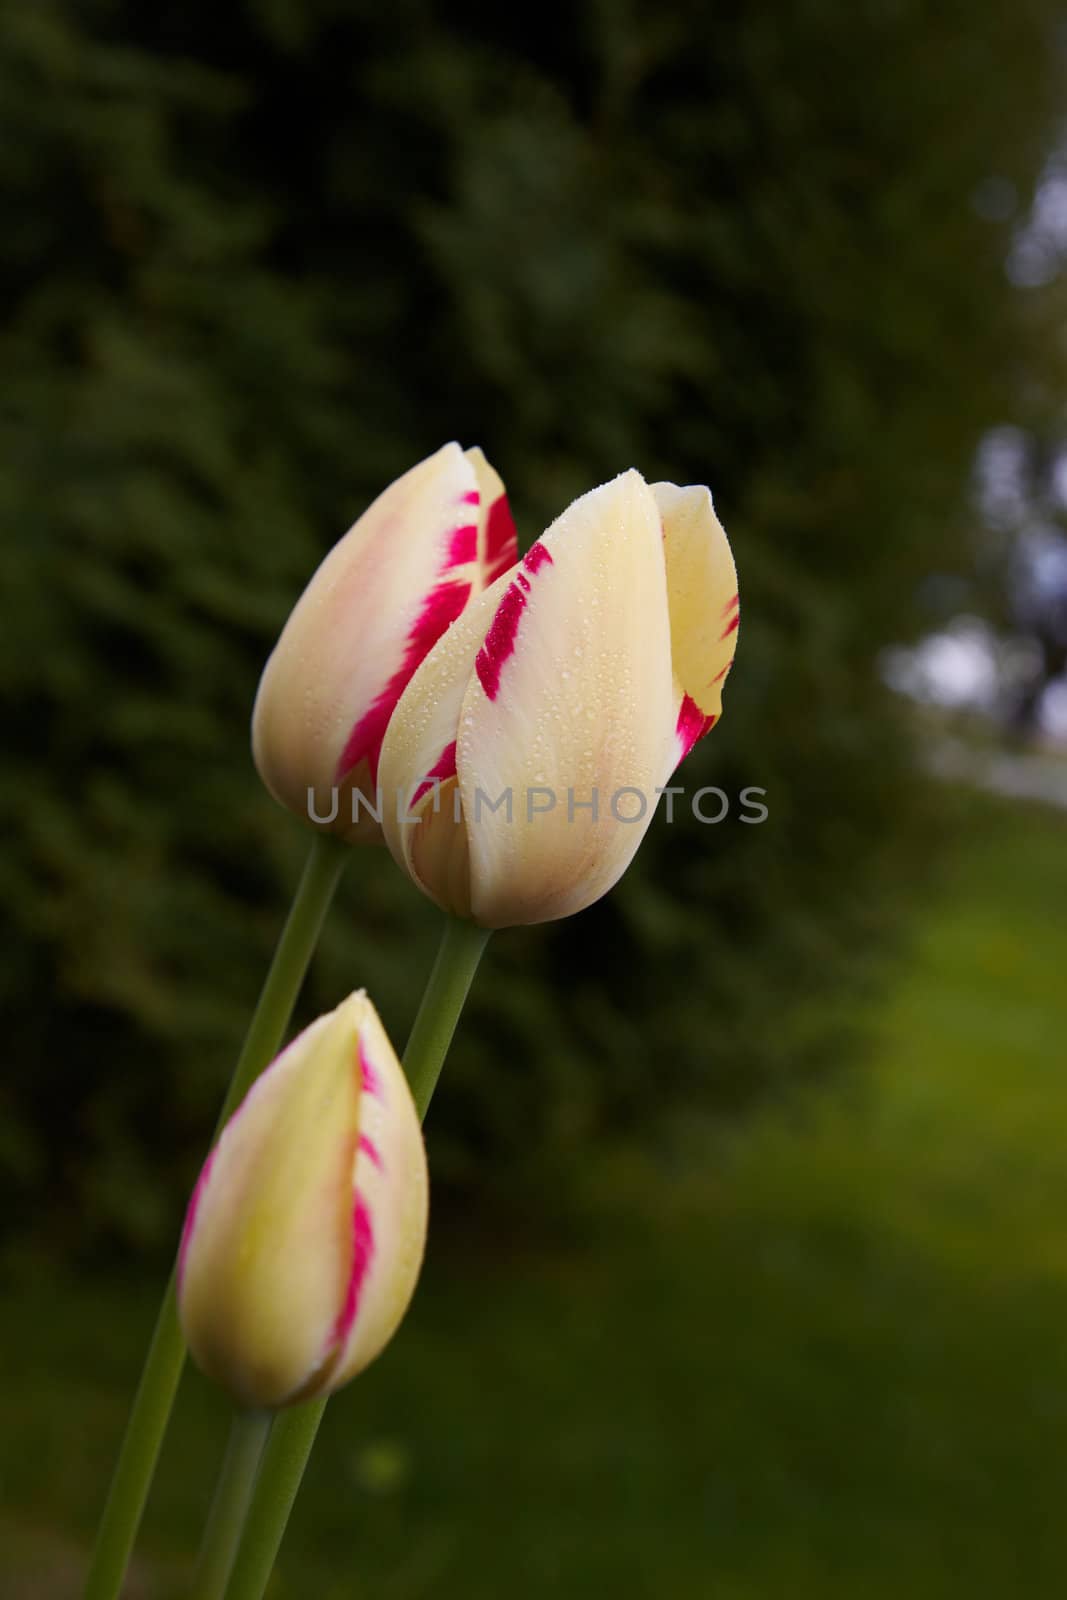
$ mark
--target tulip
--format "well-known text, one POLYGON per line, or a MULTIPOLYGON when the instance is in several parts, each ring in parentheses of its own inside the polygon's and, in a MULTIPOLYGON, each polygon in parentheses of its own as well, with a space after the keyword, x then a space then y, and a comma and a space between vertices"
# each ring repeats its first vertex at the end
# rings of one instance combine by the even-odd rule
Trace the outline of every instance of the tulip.
POLYGON ((394 710, 382 749, 383 827, 391 852, 420 888, 446 910, 490 928, 540 922, 576 913, 610 889, 631 861, 671 772, 720 716, 722 686, 732 663, 739 612, 734 562, 706 487, 651 486, 633 469, 575 501, 513 569, 475 599, 422 662, 394 710))
POLYGON ((272 1408, 331 1393, 378 1355, 403 1318, 418 1276, 427 1226, 427 1168, 419 1121, 407 1082, 371 1001, 360 991, 304 1030, 260 1077, 228 1123, 203 1169, 189 1204, 179 1253, 178 1294, 182 1330, 197 1363, 247 1408, 272 1408))
POLYGON ((374 805, 380 746, 393 709, 422 659, 474 596, 512 565, 516 556, 515 531, 501 481, 477 448, 465 451, 452 442, 393 482, 326 556, 294 608, 264 669, 253 712, 252 739, 255 764, 271 795, 303 819, 354 842, 381 838, 374 805))

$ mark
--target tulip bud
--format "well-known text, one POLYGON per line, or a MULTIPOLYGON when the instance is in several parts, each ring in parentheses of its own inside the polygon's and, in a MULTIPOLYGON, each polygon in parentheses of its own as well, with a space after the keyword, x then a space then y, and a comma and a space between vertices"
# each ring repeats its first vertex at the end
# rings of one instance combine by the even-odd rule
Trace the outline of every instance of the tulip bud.
POLYGON ((324 559, 292 612, 264 669, 253 712, 252 737, 254 761, 271 795, 303 819, 352 841, 381 838, 375 805, 380 745, 396 702, 425 655, 470 601, 516 560, 515 531, 501 482, 480 451, 450 443, 398 479, 379 497, 324 559))
POLYGON ((419 1275, 427 1224, 427 1168, 419 1121, 406 1079, 370 1000, 360 991, 304 1030, 259 1078, 229 1122, 205 1164, 188 1207, 179 1255, 178 1293, 181 1324, 195 1360, 245 1407, 271 1408, 331 1393, 368 1365, 388 1342, 405 1313, 419 1275))
POLYGON ((490 927, 535 923, 573 914, 609 890, 628 866, 654 814, 658 793, 678 763, 720 716, 722 686, 732 663, 739 614, 736 577, 729 546, 705 487, 650 486, 632 470, 575 501, 514 568, 476 599, 423 661, 395 708, 382 749, 380 779, 385 795, 404 794, 405 806, 386 805, 382 822, 391 852, 420 888, 446 910, 490 927))

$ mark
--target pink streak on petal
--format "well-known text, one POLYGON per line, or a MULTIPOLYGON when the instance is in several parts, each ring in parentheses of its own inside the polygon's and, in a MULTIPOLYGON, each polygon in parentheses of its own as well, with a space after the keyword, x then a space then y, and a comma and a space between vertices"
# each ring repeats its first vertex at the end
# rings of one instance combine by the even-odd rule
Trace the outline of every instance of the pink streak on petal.
MULTIPOLYGON (((505 662, 513 652, 521 618, 531 586, 524 572, 520 571, 504 593, 486 635, 485 641, 476 658, 476 671, 484 691, 490 700, 495 700, 499 692, 501 671, 505 662)), ((523 566, 532 576, 545 564, 552 565, 552 556, 542 544, 535 544, 523 559, 523 566)))
POLYGON ((731 600, 724 606, 723 611, 724 616, 734 608, 739 606, 739 593, 735 593, 731 600))
POLYGON ((739 613, 736 613, 726 627, 720 637, 720 642, 726 639, 731 634, 737 630, 739 625, 739 613))
POLYGON ((412 796, 411 805, 413 809, 421 799, 433 786, 434 780, 445 780, 457 775, 457 742, 453 741, 443 751, 434 766, 412 796))
POLYGON ((533 545, 523 559, 523 565, 530 574, 534 574, 545 564, 552 565, 553 561, 550 553, 543 543, 539 542, 533 545))
POLYGON ((712 681, 713 684, 722 681, 729 671, 733 664, 733 657, 721 670, 712 681))
POLYGON ((359 1151, 366 1155, 378 1171, 383 1171, 383 1164, 381 1154, 376 1144, 366 1134, 360 1134, 358 1145, 359 1151))
POLYGON ((390 719, 400 696, 423 659, 451 623, 457 619, 464 609, 470 594, 469 583, 439 582, 427 596, 421 611, 409 633, 403 661, 369 709, 353 728, 338 764, 336 780, 340 781, 364 759, 368 761, 372 783, 376 783, 381 746, 390 719))
POLYGON ((431 592, 410 636, 411 644, 418 652, 418 662, 431 649, 449 625, 462 613, 470 594, 470 585, 466 583, 444 582, 431 592))
POLYGON ((209 1154, 202 1168, 188 1205, 183 1227, 179 1251, 177 1270, 177 1282, 180 1290, 184 1272, 186 1258, 199 1205, 215 1159, 217 1146, 209 1154))
POLYGON ((372 1097, 384 1100, 381 1082, 365 1050, 361 1039, 359 1047, 359 1062, 361 1073, 362 1090, 372 1097))
POLYGON ((685 695, 679 712, 676 728, 677 739, 681 748, 680 761, 692 748, 714 725, 718 718, 715 714, 705 715, 690 696, 685 695))
POLYGON ((515 526, 506 495, 500 495, 489 508, 486 521, 486 547, 485 562, 487 583, 493 581, 514 564, 517 558, 517 538, 515 526))
POLYGON ((480 505, 481 495, 479 489, 473 489, 464 493, 459 499, 459 503, 472 505, 476 506, 480 505))
POLYGON ((526 597, 521 587, 513 582, 503 595, 486 636, 485 641, 476 658, 476 670, 483 689, 490 700, 495 700, 499 692, 501 670, 505 661, 513 653, 521 614, 526 604, 526 597))
POLYGON ((478 528, 475 522, 456 527, 450 538, 448 557, 446 565, 448 570, 457 565, 466 565, 475 560, 477 555, 477 542, 478 528))
POLYGON ((352 1222, 353 1232, 353 1252, 352 1265, 344 1299, 330 1338, 330 1348, 342 1345, 347 1338, 358 1314, 361 1292, 367 1271, 370 1265, 374 1250, 373 1231, 369 1212, 358 1190, 355 1197, 352 1222))

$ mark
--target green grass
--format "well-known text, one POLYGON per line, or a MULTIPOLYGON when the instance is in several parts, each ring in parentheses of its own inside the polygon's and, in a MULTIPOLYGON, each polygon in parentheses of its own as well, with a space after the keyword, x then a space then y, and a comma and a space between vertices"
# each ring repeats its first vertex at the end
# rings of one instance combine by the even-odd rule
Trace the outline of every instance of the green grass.
MULTIPOLYGON (((948 1600, 1058 1596, 1067 1585, 1067 926, 1063 913, 1067 823, 1056 815, 977 804, 882 1017, 874 1068, 786 1110, 769 1111, 730 1143, 707 1138, 701 1170, 668 1179, 638 1155, 606 1164, 570 1238, 549 1247, 473 1247, 438 1237, 411 1318, 382 1361, 331 1407, 272 1593, 306 1600, 466 1600, 607 1594, 618 1600, 948 1600)), ((8 1598, 73 1595, 152 1310, 153 1288, 38 1282, 9 1300, 0 1395, 8 1598)), ((179 1594, 226 1421, 215 1394, 191 1376, 148 1522, 133 1595, 179 1594)))

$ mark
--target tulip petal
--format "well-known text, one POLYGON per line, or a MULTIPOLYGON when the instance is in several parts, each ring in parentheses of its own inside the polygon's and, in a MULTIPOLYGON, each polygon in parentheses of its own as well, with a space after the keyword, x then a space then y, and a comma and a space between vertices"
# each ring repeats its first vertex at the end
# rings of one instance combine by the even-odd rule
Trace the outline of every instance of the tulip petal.
POLYGON ((506 574, 489 589, 476 596, 420 666, 396 708, 382 745, 379 778, 383 799, 383 832, 396 860, 430 897, 454 914, 469 915, 466 832, 453 807, 454 782, 450 782, 462 704, 477 653, 510 580, 506 574))
POLYGON ((457 767, 470 856, 471 914, 488 927, 543 921, 571 914, 605 894, 629 864, 656 807, 655 787, 664 780, 673 732, 669 617, 659 512, 646 482, 633 470, 575 501, 529 552, 502 592, 474 662, 457 723, 457 767), (513 814, 491 807, 510 789, 513 814), (621 806, 621 815, 612 809, 621 788, 634 791, 621 806), (582 808, 596 796, 597 813, 582 808))
POLYGON ((200 1366, 248 1405, 277 1406, 308 1388, 331 1349, 353 1269, 352 1170, 358 1145, 361 1086, 358 1051, 362 1031, 381 1027, 366 995, 357 994, 303 1031, 256 1082, 224 1130, 190 1204, 181 1250, 180 1308, 186 1336, 200 1366), (279 1261, 284 1261, 285 1293, 279 1293, 279 1261))
POLYGON ((361 1030, 360 1049, 363 1089, 360 1105, 360 1132, 353 1167, 353 1264, 348 1290, 337 1328, 338 1350, 328 1381, 329 1388, 337 1387, 366 1367, 389 1341, 410 1303, 421 1265, 428 1221, 428 1173, 419 1119, 404 1072, 376 1015, 372 1011, 361 1030))
MULTIPOLYGON (((333 786, 346 780, 365 789, 375 781, 381 742, 392 710, 419 663, 482 581, 478 550, 481 522, 479 468, 452 442, 392 483, 327 555, 290 616, 263 674, 253 714, 253 749, 257 767, 274 796, 299 814, 307 815, 307 788, 313 787, 316 815, 329 816, 333 786)), ((351 814, 342 807, 337 830, 347 833, 351 814)))
POLYGON ((501 479, 488 462, 480 448, 474 447, 464 452, 476 475, 480 496, 478 543, 478 558, 481 577, 480 587, 487 587, 515 564, 518 556, 516 529, 501 479))
POLYGON ((675 681, 675 764, 679 762, 720 717, 722 688, 733 661, 739 617, 736 571, 726 535, 714 512, 710 491, 704 486, 681 487, 659 482, 651 487, 662 519, 670 617, 672 659, 675 681))

